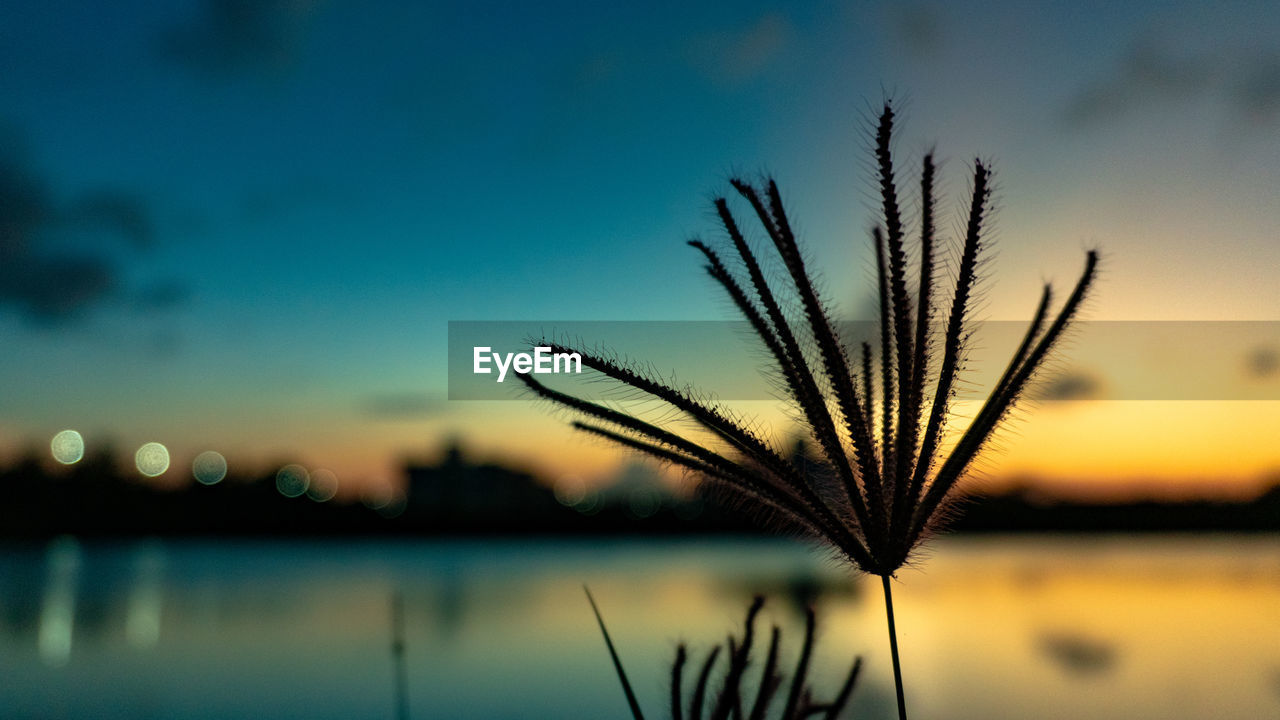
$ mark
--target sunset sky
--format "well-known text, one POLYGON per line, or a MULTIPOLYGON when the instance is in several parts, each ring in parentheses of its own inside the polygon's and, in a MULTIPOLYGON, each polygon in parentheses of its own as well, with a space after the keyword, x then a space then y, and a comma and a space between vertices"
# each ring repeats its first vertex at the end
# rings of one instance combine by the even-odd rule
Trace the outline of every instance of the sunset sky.
MULTIPOLYGON (((405 457, 428 457, 450 438, 461 438, 476 455, 531 464, 552 479, 609 477, 628 457, 578 436, 530 402, 447 400, 449 321, 733 320, 685 239, 720 240, 709 205, 734 173, 775 175, 828 297, 850 317, 870 312, 868 120, 886 96, 903 109, 896 150, 905 177, 930 147, 943 159, 945 228, 953 228, 975 156, 995 163, 999 208, 981 319, 1029 319, 1042 282, 1072 283, 1088 248, 1101 248, 1105 269, 1084 317, 1096 321, 1269 321, 1221 363, 1167 352, 1150 362, 1178 367, 1188 382, 1236 382, 1236 399, 1108 399, 1109 367, 1090 366, 1101 388, 1077 400, 1027 408, 980 468, 988 478, 1033 477, 1057 490, 1103 492, 1134 485, 1159 494, 1208 483, 1238 494, 1280 467, 1280 197, 1280 13, 1268 3, 641 3, 431 3, 304 0, 91 3, 15 0, 0 5, 0 452, 6 459, 75 428, 90 449, 110 443, 128 458, 145 441, 166 444, 174 461, 164 480, 185 483, 194 455, 216 449, 238 470, 293 462, 334 471, 346 489, 396 484, 405 457)), ((786 417, 769 401, 741 406, 786 436, 786 417)), ((1087 352, 1085 333, 1066 348, 1060 371, 1087 352)))

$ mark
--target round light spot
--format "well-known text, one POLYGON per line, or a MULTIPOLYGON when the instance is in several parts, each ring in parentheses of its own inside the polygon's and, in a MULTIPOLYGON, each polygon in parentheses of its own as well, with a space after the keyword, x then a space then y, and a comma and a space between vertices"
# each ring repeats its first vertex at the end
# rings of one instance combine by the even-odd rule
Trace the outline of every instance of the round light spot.
POLYGON ((326 469, 317 469, 310 474, 310 481, 305 494, 316 502, 326 502, 335 496, 338 488, 338 478, 334 473, 326 469))
POLYGON ((148 477, 156 477, 163 474, 168 470, 170 462, 169 452, 165 446, 156 442, 150 442, 141 446, 135 454, 135 464, 140 473, 148 477))
POLYGON ((380 510, 388 506, 394 498, 394 494, 391 488, 381 485, 366 488, 361 497, 361 503, 366 507, 373 510, 380 510))
POLYGON ((405 511, 407 504, 407 499, 403 494, 393 493, 389 502, 376 511, 385 518, 390 519, 398 517, 405 511))
POLYGON ((76 463, 84 457, 84 444, 82 436, 75 430, 67 429, 56 434, 50 444, 53 457, 60 463, 68 465, 76 463))
POLYGON ((276 477, 277 490, 286 497, 293 498, 298 497, 307 492, 310 480, 308 472, 304 467, 296 464, 289 464, 279 470, 276 477))
POLYGON ((570 476, 562 479, 554 485, 554 494, 558 502, 567 507, 574 507, 584 502, 587 497, 588 489, 585 483, 578 477, 570 476))
POLYGON ((660 495, 656 490, 648 488, 637 488, 630 493, 627 500, 628 510, 633 516, 642 519, 652 516, 659 510, 662 500, 660 495))
POLYGON ((227 463, 224 457, 220 453, 211 450, 200 453, 194 460, 192 466, 193 475, 198 482, 205 485, 213 485, 221 481, 227 474, 227 463))

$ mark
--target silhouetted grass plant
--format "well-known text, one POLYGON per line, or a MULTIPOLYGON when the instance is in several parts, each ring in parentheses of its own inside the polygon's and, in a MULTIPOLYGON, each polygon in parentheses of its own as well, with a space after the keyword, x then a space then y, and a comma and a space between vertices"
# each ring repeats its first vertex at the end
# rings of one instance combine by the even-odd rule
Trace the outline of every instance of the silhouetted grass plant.
MULTIPOLYGON (((812 608, 806 608, 806 625, 804 641, 783 702, 779 706, 774 701, 788 677, 779 667, 781 631, 777 625, 772 626, 768 651, 753 692, 747 677, 755 635, 755 621, 764 604, 764 598, 757 595, 748 609, 741 637, 729 635, 725 643, 716 645, 710 650, 698 671, 691 695, 686 699, 684 691, 685 667, 689 660, 688 647, 683 643, 678 645, 671 672, 670 717, 674 720, 729 720, 766 720, 771 707, 778 707, 778 720, 797 720, 819 716, 828 720, 835 720, 847 705, 853 694, 862 666, 862 657, 855 657, 851 667, 835 697, 827 703, 817 701, 808 678, 815 637, 816 618, 812 608), (728 657, 719 681, 712 683, 712 677, 722 652, 728 657)), ((634 718, 640 720, 644 717, 600 612, 590 592, 587 588, 586 593, 602 633, 634 718)))
POLYGON ((886 102, 874 135, 874 157, 882 217, 871 233, 876 259, 879 308, 879 360, 865 341, 855 367, 808 272, 776 184, 768 179, 759 187, 737 179, 730 183, 748 204, 782 262, 788 295, 778 295, 723 197, 713 202, 742 270, 735 275, 716 249, 697 239, 689 243, 705 257, 707 272, 725 291, 772 358, 780 383, 821 453, 816 462, 797 463, 783 456, 768 440, 727 408, 598 353, 545 340, 554 352, 579 352, 584 367, 663 403, 677 417, 701 429, 700 434, 674 430, 676 419, 656 422, 548 388, 529 375, 518 376, 532 392, 591 419, 572 423, 577 428, 694 472, 724 496, 762 510, 771 522, 828 542, 859 569, 882 578, 900 718, 906 718, 890 579, 943 519, 956 486, 1074 319, 1095 277, 1099 255, 1087 251, 1083 272, 1059 312, 1051 317, 1052 288, 1045 285, 1029 327, 1002 375, 977 413, 943 453, 964 354, 970 339, 970 315, 986 242, 983 236, 991 206, 991 170, 976 160, 949 308, 938 297, 939 264, 934 215, 935 165, 931 154, 924 156, 920 174, 920 222, 915 293, 908 286, 908 255, 890 144, 895 116, 886 102))

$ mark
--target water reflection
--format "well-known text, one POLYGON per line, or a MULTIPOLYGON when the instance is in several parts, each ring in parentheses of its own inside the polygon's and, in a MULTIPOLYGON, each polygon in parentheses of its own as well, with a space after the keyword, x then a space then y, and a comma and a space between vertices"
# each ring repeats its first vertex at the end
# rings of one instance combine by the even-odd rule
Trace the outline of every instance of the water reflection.
POLYGON ((150 648, 157 644, 160 635, 163 600, 162 575, 164 561, 163 546, 154 541, 143 544, 137 549, 135 559, 135 576, 126 602, 125 633, 128 644, 136 648, 150 648))
POLYGON ((69 659, 72 648, 76 592, 80 562, 80 551, 78 543, 73 538, 59 538, 50 545, 46 564, 48 574, 40 613, 38 631, 38 649, 41 660, 51 666, 65 665, 69 659))
POLYGON ((1117 654, 1116 647, 1107 641, 1067 632, 1049 632, 1040 636, 1038 643, 1045 656, 1056 663, 1067 672, 1082 676, 1088 676, 1104 674, 1113 668, 1117 654))
MULTIPOLYGON (((94 718, 105 703, 120 717, 393 717, 396 699, 391 597, 403 597, 402 640, 411 718, 562 718, 568 707, 581 717, 621 717, 626 709, 580 587, 586 581, 608 614, 610 631, 644 704, 660 707, 676 643, 708 648, 739 627, 742 609, 757 592, 770 596, 761 623, 776 623, 792 638, 803 633, 803 606, 816 604, 820 621, 814 683, 819 693, 831 694, 855 653, 867 658, 851 717, 892 718, 892 686, 877 588, 851 576, 817 550, 777 541, 690 541, 260 542, 238 541, 85 543, 63 537, 44 546, 0 548, 0 705, 9 717, 94 718)), ((1174 539, 951 539, 938 544, 924 571, 903 571, 895 598, 910 707, 922 718, 1259 718, 1280 714, 1280 623, 1280 545, 1273 537, 1174 539)))

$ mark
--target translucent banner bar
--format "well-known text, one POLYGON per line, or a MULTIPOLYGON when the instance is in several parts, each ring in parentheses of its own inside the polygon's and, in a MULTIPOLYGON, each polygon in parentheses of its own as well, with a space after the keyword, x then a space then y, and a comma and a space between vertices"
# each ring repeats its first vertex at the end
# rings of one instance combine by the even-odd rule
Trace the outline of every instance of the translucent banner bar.
MULTIPOLYGON (((552 343, 611 359, 679 388, 687 386, 725 401, 774 399, 785 396, 772 358, 744 321, 461 321, 448 323, 448 396, 450 400, 527 400, 515 373, 532 371, 543 384, 573 389, 576 395, 596 399, 617 397, 618 388, 593 371, 551 351, 552 343)), ((1120 400, 1280 400, 1280 321, 1098 321, 1078 323, 1060 344, 1054 358, 1042 372, 1029 395, 1043 401, 1120 400)), ((991 321, 974 324, 962 378, 971 397, 980 398, 995 382, 1026 330, 1025 321, 991 321)), ((879 341, 874 322, 844 322, 839 329, 855 366, 859 361, 862 342, 870 342, 874 356, 879 356, 879 341)))

